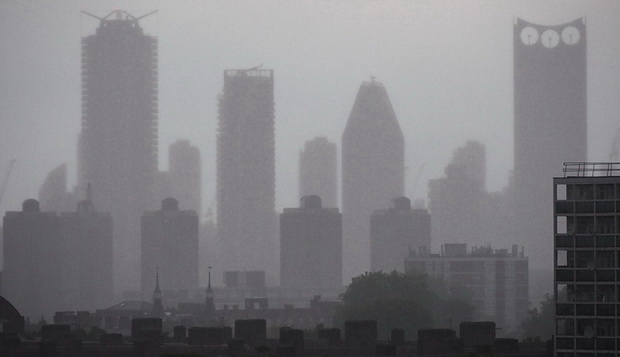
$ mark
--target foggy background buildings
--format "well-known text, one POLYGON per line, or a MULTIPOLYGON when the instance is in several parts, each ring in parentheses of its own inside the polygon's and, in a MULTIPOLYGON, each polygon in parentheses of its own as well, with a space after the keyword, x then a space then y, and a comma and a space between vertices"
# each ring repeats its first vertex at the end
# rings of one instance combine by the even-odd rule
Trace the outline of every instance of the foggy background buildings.
MULTIPOLYGON (((429 179, 439 177, 455 149, 471 138, 484 143, 488 151, 488 190, 496 191, 506 185, 512 165, 513 71, 512 21, 517 16, 539 24, 559 24, 585 16, 588 24, 589 153, 592 160, 608 158, 620 105, 616 100, 620 91, 620 74, 617 65, 620 42, 613 35, 620 32, 620 5, 613 1, 505 1, 425 2, 391 1, 382 3, 351 1, 325 2, 305 1, 288 4, 277 1, 260 1, 249 4, 223 1, 135 2, 64 1, 52 4, 42 1, 0 3, 0 55, 4 64, 0 70, 0 119, 4 128, 0 134, 2 171, 10 158, 18 160, 11 182, 20 182, 7 192, 1 210, 18 207, 25 197, 35 197, 45 175, 67 160, 70 185, 75 177, 76 144, 80 113, 80 39, 96 30, 97 21, 79 13, 82 9, 101 15, 117 7, 144 14, 156 8, 160 12, 141 21, 146 33, 159 38, 159 157, 164 159, 167 145, 183 137, 201 148, 204 183, 203 207, 209 207, 215 195, 215 137, 217 121, 217 97, 223 86, 221 71, 227 68, 248 68, 262 63, 277 70, 275 93, 277 103, 276 138, 277 210, 298 205, 296 173, 286 168, 297 164, 297 154, 305 141, 321 134, 338 145, 360 81, 372 74, 385 83, 405 136, 409 138, 406 149, 407 191, 412 189, 414 172, 426 162, 418 184, 412 199, 426 198, 425 187, 429 179)), ((160 160, 161 169, 166 169, 165 160, 160 160)))
MULTIPOLYGON (((586 16, 588 33, 588 155, 591 160, 607 160, 618 123, 620 84, 619 61, 620 6, 612 2, 430 2, 301 2, 294 5, 270 0, 249 4, 221 2, 167 4, 156 2, 125 3, 121 7, 139 16, 158 8, 158 13, 139 21, 147 37, 134 28, 137 43, 147 44, 147 51, 136 52, 136 61, 151 63, 143 93, 112 88, 107 99, 95 100, 98 110, 120 118, 131 114, 132 107, 115 104, 128 102, 153 109, 152 116, 143 119, 141 128, 126 128, 115 136, 93 135, 106 142, 126 138, 106 148, 116 152, 108 153, 89 138, 91 102, 99 90, 89 83, 92 76, 123 78, 133 73, 103 48, 107 65, 92 73, 97 64, 88 62, 98 21, 78 13, 82 9, 104 16, 115 4, 69 1, 56 5, 40 2, 0 4, 0 55, 5 65, 0 68, 0 171, 14 158, 17 162, 0 210, 16 210, 24 198, 39 196, 43 210, 73 211, 91 182, 96 207, 114 216, 115 239, 131 248, 118 250, 139 257, 137 223, 132 232, 123 221, 138 218, 145 209, 155 210, 158 200, 173 195, 184 208, 211 215, 205 235, 213 237, 215 221, 228 251, 217 265, 220 269, 277 269, 276 211, 298 206, 298 153, 306 141, 322 135, 341 150, 342 206, 345 280, 369 268, 368 218, 374 210, 391 208, 391 198, 428 199, 433 220, 459 230, 441 233, 433 242, 435 249, 451 240, 476 245, 506 243, 502 226, 480 228, 481 217, 493 215, 498 223, 504 222, 503 198, 513 164, 514 85, 516 16, 543 25, 561 24, 586 16), (387 192, 374 197, 365 183, 352 193, 346 190, 349 179, 372 179, 371 174, 382 171, 364 161, 393 143, 391 175, 375 179, 387 192), (371 116, 390 120, 393 130, 383 140, 362 142, 363 133, 350 131, 347 125, 377 109, 371 116), (144 168, 136 171, 142 178, 125 178, 106 163, 113 156, 115 164, 144 168), (243 115, 260 107, 265 126, 250 128, 243 115), (346 197, 363 198, 365 211, 352 216, 346 197), (127 203, 119 213, 108 206, 106 190, 127 203), (248 159, 224 169, 228 149, 248 159), (348 176, 347 158, 352 152, 363 169, 348 176), (263 63, 271 70, 221 72, 229 68, 250 68, 263 63), (355 238, 347 238, 347 219, 357 219, 355 238), (379 97, 356 102, 356 90, 364 79, 358 97, 379 92, 379 97), (170 145, 168 168, 157 157, 166 157, 165 147, 181 138, 186 140, 170 145), (147 134, 141 144, 127 139, 140 130, 147 134), (173 191, 184 178, 185 192, 173 191), (83 118, 80 100, 86 100, 83 118), (236 124, 249 131, 235 129, 236 124)), ((137 268, 137 260, 122 256, 123 269, 137 268)), ((548 175, 559 174, 560 166, 550 161, 548 175)), ((544 257, 532 262, 532 268, 541 268, 544 257)), ((135 43, 127 43, 127 49, 136 50, 135 43)), ((535 248, 525 244, 526 255, 535 248)), ((373 135, 381 130, 364 128, 373 135)))

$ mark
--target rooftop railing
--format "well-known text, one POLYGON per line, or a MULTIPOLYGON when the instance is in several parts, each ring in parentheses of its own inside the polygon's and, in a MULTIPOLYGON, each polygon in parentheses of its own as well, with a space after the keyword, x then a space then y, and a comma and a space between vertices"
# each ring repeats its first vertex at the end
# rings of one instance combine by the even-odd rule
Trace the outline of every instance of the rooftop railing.
POLYGON ((620 176, 620 162, 565 162, 563 170, 564 177, 595 177, 616 176, 620 176))

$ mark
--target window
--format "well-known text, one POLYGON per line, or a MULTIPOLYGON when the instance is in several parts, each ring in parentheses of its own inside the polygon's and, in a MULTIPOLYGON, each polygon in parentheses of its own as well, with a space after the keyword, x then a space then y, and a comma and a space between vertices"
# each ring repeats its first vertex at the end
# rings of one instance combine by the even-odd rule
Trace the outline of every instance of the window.
POLYGON ((595 325, 594 320, 590 319, 578 319, 577 322, 577 335, 579 336, 583 336, 591 338, 594 337, 595 329, 595 325))
POLYGON ((597 251, 596 256, 596 267, 599 268, 614 268, 615 266, 615 256, 614 251, 597 251))
POLYGON ((578 268, 594 268, 594 252, 590 250, 585 250, 587 251, 580 250, 582 251, 576 251, 575 254, 575 266, 578 268))
POLYGON ((590 302, 594 301, 594 287, 593 285, 589 285, 579 284, 580 285, 576 285, 575 296, 575 301, 580 302, 590 302))
POLYGON ((609 200, 614 199, 614 188, 613 184, 603 184, 601 185, 597 185, 596 188, 596 199, 599 200, 609 200))
POLYGON ((574 287, 573 285, 561 284, 557 284, 557 302, 559 303, 563 303, 570 302, 574 301, 574 287))
POLYGON ((561 319, 557 319, 557 323, 556 328, 557 335, 561 336, 574 335, 574 319, 569 319, 559 318, 561 319))
POLYGON ((596 289, 597 295, 597 301, 600 302, 614 302, 615 300, 615 286, 613 285, 598 285, 596 289))
POLYGON ((558 184, 556 187, 556 199, 559 200, 566 200, 567 198, 567 186, 564 184, 558 184))
POLYGON ((598 319, 596 322, 596 335, 599 336, 615 336, 615 320, 611 319, 598 319))
POLYGON ((567 217, 565 216, 558 216, 556 219, 556 234, 567 234, 568 232, 567 217))
POLYGON ((610 216, 603 216, 601 217, 597 217, 596 224, 596 232, 600 234, 607 234, 614 233, 615 229, 614 224, 614 217, 610 216))
POLYGON ((568 265, 567 253, 569 253, 565 250, 558 250, 556 256, 557 262, 556 266, 559 267, 567 267, 568 265))

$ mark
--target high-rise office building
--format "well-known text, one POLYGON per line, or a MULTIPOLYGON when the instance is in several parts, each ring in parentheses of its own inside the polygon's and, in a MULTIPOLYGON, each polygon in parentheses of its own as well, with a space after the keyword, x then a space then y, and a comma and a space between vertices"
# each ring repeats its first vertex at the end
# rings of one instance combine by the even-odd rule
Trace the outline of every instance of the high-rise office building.
POLYGON ((92 201, 87 199, 79 202, 77 206, 77 211, 60 213, 62 244, 62 256, 57 258, 62 261, 62 287, 66 309, 82 311, 93 311, 97 308, 113 305, 113 222, 110 214, 97 211, 92 201))
POLYGON ((370 242, 369 219, 374 210, 389 207, 391 198, 403 196, 404 186, 404 138, 385 87, 373 79, 369 82, 364 82, 360 87, 342 138, 342 200, 343 224, 343 256, 344 278, 348 279, 370 269, 370 242))
POLYGON ((137 286, 139 281, 140 229, 140 216, 143 211, 154 207, 153 187, 158 165, 157 131, 158 97, 157 39, 145 34, 139 22, 142 17, 135 17, 124 11, 117 10, 102 18, 95 34, 82 38, 82 130, 80 135, 79 180, 80 189, 84 189, 88 183, 92 184, 93 198, 101 210, 112 214, 114 221, 114 259, 116 289, 122 289, 137 286))
POLYGON ((15 301, 18 308, 27 316, 38 319, 43 315, 49 316, 56 311, 67 310, 91 310, 112 303, 113 290, 112 263, 112 220, 109 214, 95 211, 93 204, 88 200, 80 201, 75 212, 41 212, 38 201, 30 199, 23 202, 22 212, 7 212, 4 221, 4 250, 3 295, 15 301))
POLYGON ((441 178, 430 180, 429 185, 429 207, 432 217, 432 236, 434 244, 457 243, 478 244, 484 236, 484 231, 487 225, 491 224, 483 215, 483 208, 487 194, 485 189, 486 161, 484 144, 474 141, 468 141, 465 145, 457 149, 454 153, 452 159, 445 169, 445 176, 441 178))
POLYGON ((179 210, 179 202, 173 198, 167 198, 162 201, 160 211, 146 211, 142 217, 142 257, 141 261, 142 293, 144 297, 149 296, 155 288, 156 282, 154 278, 159 267, 158 276, 166 290, 192 290, 199 287, 198 273, 199 265, 198 217, 193 210, 183 211, 179 210))
POLYGON ((62 283, 62 259, 63 255, 60 221, 56 213, 52 212, 41 212, 38 200, 29 199, 23 202, 22 211, 6 212, 3 222, 3 248, 4 260, 2 290, 4 297, 13 302, 20 313, 34 321, 43 315, 50 316, 56 311, 65 309, 63 298, 62 283))
POLYGON ((620 230, 620 164, 569 163, 564 165, 564 177, 557 177, 553 179, 554 222, 550 224, 554 232, 554 242, 547 240, 547 245, 554 247, 554 258, 548 257, 554 263, 554 294, 556 301, 555 356, 561 357, 580 355, 586 356, 603 355, 616 355, 620 347, 618 335, 620 307, 617 303, 620 292, 618 283, 620 276, 620 240, 617 234, 620 230))
POLYGON ((155 195, 159 198, 175 197, 186 205, 187 209, 195 211, 200 218, 201 204, 201 174, 200 153, 198 148, 190 144, 188 140, 178 140, 169 146, 169 167, 167 171, 162 171, 157 174, 155 189, 155 195))
POLYGON ((551 235, 552 212, 551 201, 543 198, 552 197, 552 179, 557 168, 567 161, 584 161, 587 156, 587 50, 586 26, 583 18, 562 25, 546 26, 531 23, 517 18, 514 27, 514 190, 517 236, 521 239, 520 243, 528 249, 532 267, 551 270, 549 257, 552 249, 547 240, 551 235))
POLYGON ((394 270, 404 272, 404 259, 408 257, 410 250, 417 251, 421 249, 430 249, 431 237, 431 217, 427 209, 412 209, 410 200, 405 197, 393 198, 393 208, 375 211, 370 218, 370 245, 371 271, 382 271, 388 273, 394 270))
POLYGON ((310 195, 315 195, 320 196, 324 207, 338 207, 337 186, 337 148, 336 144, 330 142, 324 137, 317 137, 310 141, 306 141, 304 149, 300 151, 299 168, 299 197, 310 195))
POLYGON ((467 245, 463 243, 457 244, 446 244, 441 246, 441 254, 430 254, 428 250, 413 253, 405 261, 405 273, 416 271, 436 278, 440 278, 449 286, 461 286, 469 289, 472 295, 472 301, 476 309, 477 319, 495 321, 502 336, 514 336, 518 329, 521 321, 527 316, 528 304, 528 258, 523 255, 523 251, 519 252, 517 245, 513 245, 511 250, 503 249, 494 250, 489 247, 483 247, 467 250, 467 245))
POLYGON ((279 266, 277 252, 277 218, 275 212, 275 142, 274 91, 273 70, 255 69, 244 70, 225 70, 224 75, 224 87, 219 99, 219 111, 217 145, 217 229, 223 256, 227 257, 225 266, 219 270, 266 270, 269 278, 275 280, 279 266))
POLYGON ((342 286, 342 217, 337 208, 322 208, 321 197, 314 195, 301 197, 301 204, 299 208, 285 208, 280 217, 280 251, 281 272, 280 287, 285 288, 296 288, 311 291, 312 295, 321 294, 323 290, 339 290, 342 286))

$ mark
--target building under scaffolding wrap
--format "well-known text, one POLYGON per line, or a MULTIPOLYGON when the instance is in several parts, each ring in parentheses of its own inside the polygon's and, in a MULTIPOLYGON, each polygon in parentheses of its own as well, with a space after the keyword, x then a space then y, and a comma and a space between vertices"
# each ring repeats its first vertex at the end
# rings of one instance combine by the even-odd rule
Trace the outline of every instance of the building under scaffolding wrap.
POLYGON ((139 23, 140 19, 151 14, 135 17, 124 11, 115 11, 102 18, 89 14, 99 20, 100 24, 95 34, 82 38, 82 128, 79 147, 79 184, 83 188, 91 182, 93 197, 100 210, 112 214, 114 222, 114 253, 116 288, 124 289, 138 284, 140 267, 139 259, 140 217, 144 210, 154 208, 151 203, 153 182, 157 169, 157 138, 158 96, 157 39, 145 34, 139 23))
POLYGON ((277 224, 275 210, 275 149, 274 118, 274 90, 273 71, 254 68, 247 70, 225 70, 224 75, 224 87, 219 99, 219 118, 217 140, 217 213, 219 249, 227 261, 222 270, 266 270, 269 279, 276 279, 278 266, 277 231, 277 224))

